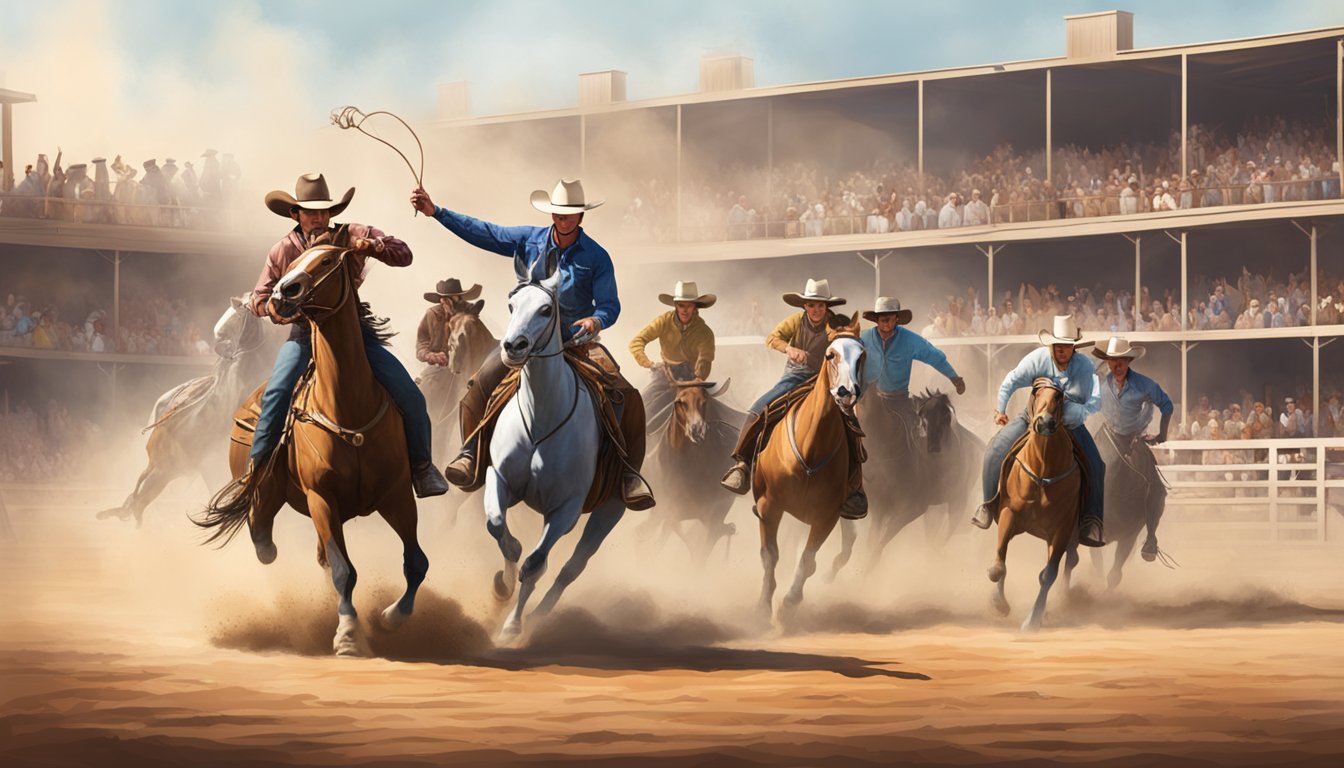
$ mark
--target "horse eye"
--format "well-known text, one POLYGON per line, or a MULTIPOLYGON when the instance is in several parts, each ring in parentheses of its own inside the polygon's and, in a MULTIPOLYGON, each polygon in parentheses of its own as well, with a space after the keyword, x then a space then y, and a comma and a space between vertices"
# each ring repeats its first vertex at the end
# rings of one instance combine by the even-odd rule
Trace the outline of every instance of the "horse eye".
POLYGON ((322 265, 328 265, 332 263, 332 258, 330 257, 325 257, 321 262, 322 265))
POLYGON ((553 314, 553 306, 548 304, 541 307, 538 313, 543 316, 548 317, 553 314))
POLYGON ((825 356, 826 360, 833 360, 835 356, 835 352, 832 350, 828 350, 825 356))

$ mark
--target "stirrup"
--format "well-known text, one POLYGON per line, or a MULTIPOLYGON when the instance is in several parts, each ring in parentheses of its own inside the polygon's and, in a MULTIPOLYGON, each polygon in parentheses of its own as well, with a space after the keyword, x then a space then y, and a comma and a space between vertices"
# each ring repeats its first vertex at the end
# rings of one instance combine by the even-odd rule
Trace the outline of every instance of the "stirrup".
POLYGON ((745 461, 738 461, 724 476, 720 482, 723 487, 739 495, 745 495, 751 488, 750 467, 745 461))
POLYGON ((443 474, 450 484, 465 489, 475 481, 477 458, 470 452, 465 450, 444 467, 443 474))
POLYGON ((621 490, 622 501, 628 509, 635 511, 641 511, 649 509, 655 506, 655 501, 650 488, 640 475, 634 472, 625 472, 622 479, 621 490))
POLYGON ((840 515, 843 519, 853 520, 857 520, 865 518, 868 512, 868 500, 865 491, 860 487, 848 495, 841 506, 840 515))
POLYGON ((993 513, 989 502, 985 502, 977 508, 971 519, 971 523, 976 527, 982 529, 988 529, 992 523, 993 519, 993 513))
POLYGON ((1078 531, 1080 544, 1089 547, 1102 547, 1106 545, 1103 536, 1103 524, 1101 519, 1093 516, 1085 517, 1080 521, 1078 531), (1091 535, 1094 531, 1095 536, 1091 535))

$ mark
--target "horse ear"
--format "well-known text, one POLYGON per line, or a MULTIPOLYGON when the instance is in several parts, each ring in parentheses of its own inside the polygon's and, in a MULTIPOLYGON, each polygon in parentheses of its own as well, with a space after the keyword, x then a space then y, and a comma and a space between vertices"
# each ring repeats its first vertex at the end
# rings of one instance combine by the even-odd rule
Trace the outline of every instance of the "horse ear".
POLYGON ((486 300, 482 299, 468 305, 468 313, 479 315, 486 300))
POLYGON ((718 397, 728 390, 731 380, 731 376, 722 382, 716 385, 711 385, 707 386, 706 393, 708 397, 718 397))
POLYGON ((236 311, 242 308, 244 304, 245 297, 231 297, 230 301, 232 309, 236 311))

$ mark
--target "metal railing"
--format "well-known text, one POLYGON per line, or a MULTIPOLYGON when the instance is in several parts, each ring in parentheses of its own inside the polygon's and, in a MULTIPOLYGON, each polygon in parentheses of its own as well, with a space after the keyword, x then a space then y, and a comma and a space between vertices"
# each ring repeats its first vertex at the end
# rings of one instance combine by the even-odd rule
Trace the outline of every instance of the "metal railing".
POLYGON ((30 196, 11 193, 0 193, 0 218, 49 220, 85 224, 120 225, 207 230, 211 231, 228 229, 235 224, 236 209, 231 205, 191 206, 163 204, 151 205, 121 202, 114 199, 74 199, 30 196))

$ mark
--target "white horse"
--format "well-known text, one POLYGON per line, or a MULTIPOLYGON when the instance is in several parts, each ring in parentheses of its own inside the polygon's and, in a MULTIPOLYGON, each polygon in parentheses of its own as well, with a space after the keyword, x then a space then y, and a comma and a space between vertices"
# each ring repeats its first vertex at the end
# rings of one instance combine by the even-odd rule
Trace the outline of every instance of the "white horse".
MULTIPOLYGON (((488 530, 496 539, 504 558, 504 569, 495 574, 495 594, 506 601, 519 583, 517 602, 501 629, 500 638, 510 641, 522 633, 522 614, 539 578, 545 572, 550 549, 577 524, 594 475, 601 433, 595 404, 563 356, 558 297, 559 273, 553 271, 547 278, 522 281, 510 296, 511 321, 499 345, 503 359, 508 366, 522 369, 518 392, 499 415, 490 444, 491 465, 487 471, 484 497, 488 530), (506 511, 521 500, 544 518, 541 540, 519 566, 522 546, 507 528, 506 511)), ((577 547, 536 610, 540 616, 552 609, 567 586, 576 579, 626 510, 618 493, 591 512, 577 547)))
MULTIPOLYGON (((134 489, 121 506, 103 510, 96 514, 99 519, 114 517, 135 520, 137 527, 141 524, 144 510, 173 479, 197 472, 206 474, 207 459, 219 448, 232 425, 231 415, 264 373, 255 369, 251 362, 261 357, 258 351, 266 340, 262 320, 248 309, 250 295, 234 297, 214 327, 215 349, 218 356, 212 374, 187 381, 165 392, 155 403, 145 430, 151 433, 146 447, 148 462, 134 489), (219 435, 218 439, 207 439, 210 434, 219 435)), ((207 484, 214 488, 223 482, 219 478, 206 476, 207 484)), ((228 467, 222 459, 213 463, 223 472, 228 467)))

